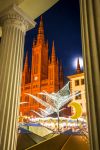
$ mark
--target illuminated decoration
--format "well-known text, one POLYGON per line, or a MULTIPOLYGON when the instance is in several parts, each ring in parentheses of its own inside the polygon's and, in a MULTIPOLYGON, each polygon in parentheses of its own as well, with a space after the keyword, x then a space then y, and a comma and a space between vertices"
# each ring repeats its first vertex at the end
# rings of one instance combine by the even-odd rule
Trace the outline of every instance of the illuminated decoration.
MULTIPOLYGON (((87 120, 85 118, 81 117, 77 119, 68 118, 64 117, 59 117, 59 131, 62 132, 66 131, 71 129, 73 133, 74 132, 79 132, 77 131, 81 132, 81 131, 88 135, 88 133, 87 120)), ((20 120, 22 120, 22 117, 25 122, 23 122, 25 123, 21 122, 20 123, 19 122, 20 126, 26 125, 29 121, 29 125, 30 123, 31 125, 35 123, 36 124, 34 125, 39 124, 44 127, 48 129, 54 133, 57 133, 58 131, 58 127, 57 129, 58 123, 58 118, 48 117, 43 117, 36 112, 36 114, 40 117, 33 118, 35 117, 28 117, 26 116, 20 117, 20 120)), ((34 110, 33 112, 35 113, 34 110)), ((36 132, 37 134, 37 131, 36 132)))
POLYGON ((30 111, 35 113, 36 114, 40 117, 44 118, 44 116, 43 116, 39 113, 34 110, 30 110, 30 111))
POLYGON ((39 108, 41 113, 43 116, 47 116, 51 113, 53 113, 53 111, 49 112, 49 108, 48 110, 40 108, 39 108))
POLYGON ((34 80, 38 80, 38 77, 36 76, 35 75, 34 80))
POLYGON ((29 103, 27 102, 20 102, 20 105, 29 103))
POLYGON ((73 101, 67 105, 69 106, 67 107, 73 107, 75 110, 75 114, 72 116, 70 117, 73 119, 79 119, 77 118, 81 117, 82 113, 82 106, 78 103, 74 101, 73 101))
MULTIPOLYGON (((39 108, 41 113, 38 112, 34 110, 29 110, 32 112, 36 114, 40 117, 43 118, 48 116, 54 113, 55 112, 51 110, 53 109, 46 108, 46 109, 39 108)), ((67 108, 63 108, 58 111, 60 112, 62 111, 67 108)))
MULTIPOLYGON (((46 116, 45 114, 44 117, 50 115, 54 113, 54 112, 57 113, 58 123, 58 132, 59 130, 59 112, 63 110, 65 108, 62 108, 62 107, 70 102, 73 98, 74 97, 80 95, 80 92, 76 91, 78 92, 72 92, 74 93, 70 94, 69 85, 69 81, 63 88, 56 93, 53 93, 49 94, 48 92, 44 91, 38 94, 40 94, 46 96, 46 97, 48 101, 49 102, 46 102, 39 98, 31 94, 27 93, 25 93, 25 94, 30 96, 34 99, 41 104, 47 108, 43 111, 41 108, 41 110, 42 114, 39 114, 39 115, 43 116, 44 112, 48 112, 46 114, 46 116)), ((36 113, 35 110, 34 112, 36 113)))

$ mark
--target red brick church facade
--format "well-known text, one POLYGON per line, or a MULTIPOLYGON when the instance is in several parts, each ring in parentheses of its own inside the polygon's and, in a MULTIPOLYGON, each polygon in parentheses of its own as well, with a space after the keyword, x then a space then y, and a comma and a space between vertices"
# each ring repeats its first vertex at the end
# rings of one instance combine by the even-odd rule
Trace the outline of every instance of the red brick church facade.
MULTIPOLYGON (((53 40, 51 56, 49 58, 48 53, 48 43, 45 39, 43 22, 41 17, 38 31, 37 38, 33 43, 32 50, 32 55, 31 68, 29 67, 28 62, 28 52, 26 52, 26 56, 25 60, 24 67, 22 74, 22 78, 21 95, 21 102, 29 102, 21 105, 20 106, 20 113, 23 115, 28 115, 30 114, 30 110, 33 110, 31 109, 38 111, 38 107, 43 107, 37 102, 30 97, 26 95, 25 94, 25 93, 29 93, 34 95, 38 97, 40 97, 40 95, 38 93, 44 90, 50 93, 52 92, 56 92, 63 87, 64 83, 63 78, 63 72, 62 65, 61 61, 59 61, 56 55, 55 50, 54 42, 53 40)), ((41 98, 43 98, 42 96, 41 98)))

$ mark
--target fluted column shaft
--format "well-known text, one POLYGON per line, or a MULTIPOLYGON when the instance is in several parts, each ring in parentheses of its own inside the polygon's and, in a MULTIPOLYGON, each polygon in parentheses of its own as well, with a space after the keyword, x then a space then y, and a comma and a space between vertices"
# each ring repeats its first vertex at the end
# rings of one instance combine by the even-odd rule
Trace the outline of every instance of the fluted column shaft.
POLYGON ((17 136, 17 127, 18 109, 20 97, 21 78, 22 72, 23 55, 24 47, 24 43, 25 33, 28 27, 28 22, 24 19, 25 18, 12 10, 13 11, 10 11, 6 14, 0 18, 0 19, 2 26, 2 37, 1 41, 0 58, 0 150, 16 150, 17 136))
POLYGON ((86 82, 86 91, 87 103, 88 121, 89 132, 90 142, 90 150, 100 150, 100 138, 99 140, 100 134, 100 0, 80 0, 80 11, 81 25, 82 41, 82 45, 84 61, 85 74, 86 82))

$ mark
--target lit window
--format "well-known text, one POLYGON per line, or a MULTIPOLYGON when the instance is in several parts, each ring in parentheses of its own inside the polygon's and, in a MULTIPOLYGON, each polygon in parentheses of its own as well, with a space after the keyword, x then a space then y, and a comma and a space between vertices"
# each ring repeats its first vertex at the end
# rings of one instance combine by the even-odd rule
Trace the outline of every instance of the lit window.
POLYGON ((83 104, 81 102, 80 104, 83 109, 83 104))
MULTIPOLYGON (((81 99, 81 94, 80 94, 76 96, 75 97, 76 100, 81 99)), ((81 93, 81 91, 77 92, 80 93, 81 93)))
POLYGON ((79 95, 75 97, 76 101, 78 99, 81 99, 81 95, 79 95))
POLYGON ((79 95, 75 97, 76 100, 81 99, 81 95, 79 95))
POLYGON ((78 86, 79 84, 79 80, 75 80, 75 86, 78 86))
POLYGON ((81 79, 81 83, 83 86, 84 82, 84 79, 81 79))

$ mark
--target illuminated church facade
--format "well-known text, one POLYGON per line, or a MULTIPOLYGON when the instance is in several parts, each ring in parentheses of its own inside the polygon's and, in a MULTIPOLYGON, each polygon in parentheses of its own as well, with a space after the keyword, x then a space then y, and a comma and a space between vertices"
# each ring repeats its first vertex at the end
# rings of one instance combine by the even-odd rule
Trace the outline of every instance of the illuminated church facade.
POLYGON ((37 38, 33 43, 32 50, 32 54, 31 69, 29 68, 28 61, 28 52, 26 52, 24 67, 22 74, 22 78, 21 93, 21 102, 27 102, 24 104, 20 105, 20 113, 23 115, 29 115, 32 109, 37 111, 39 108, 40 107, 44 107, 40 105, 42 104, 37 103, 37 102, 27 95, 24 93, 29 93, 41 98, 45 100, 45 97, 41 97, 38 93, 44 90, 50 93, 55 92, 56 92, 64 86, 64 82, 63 77, 64 79, 62 65, 61 60, 59 61, 56 55, 55 50, 54 42, 53 40, 51 56, 49 58, 48 51, 48 43, 45 39, 43 22, 41 17, 38 31, 37 38))

